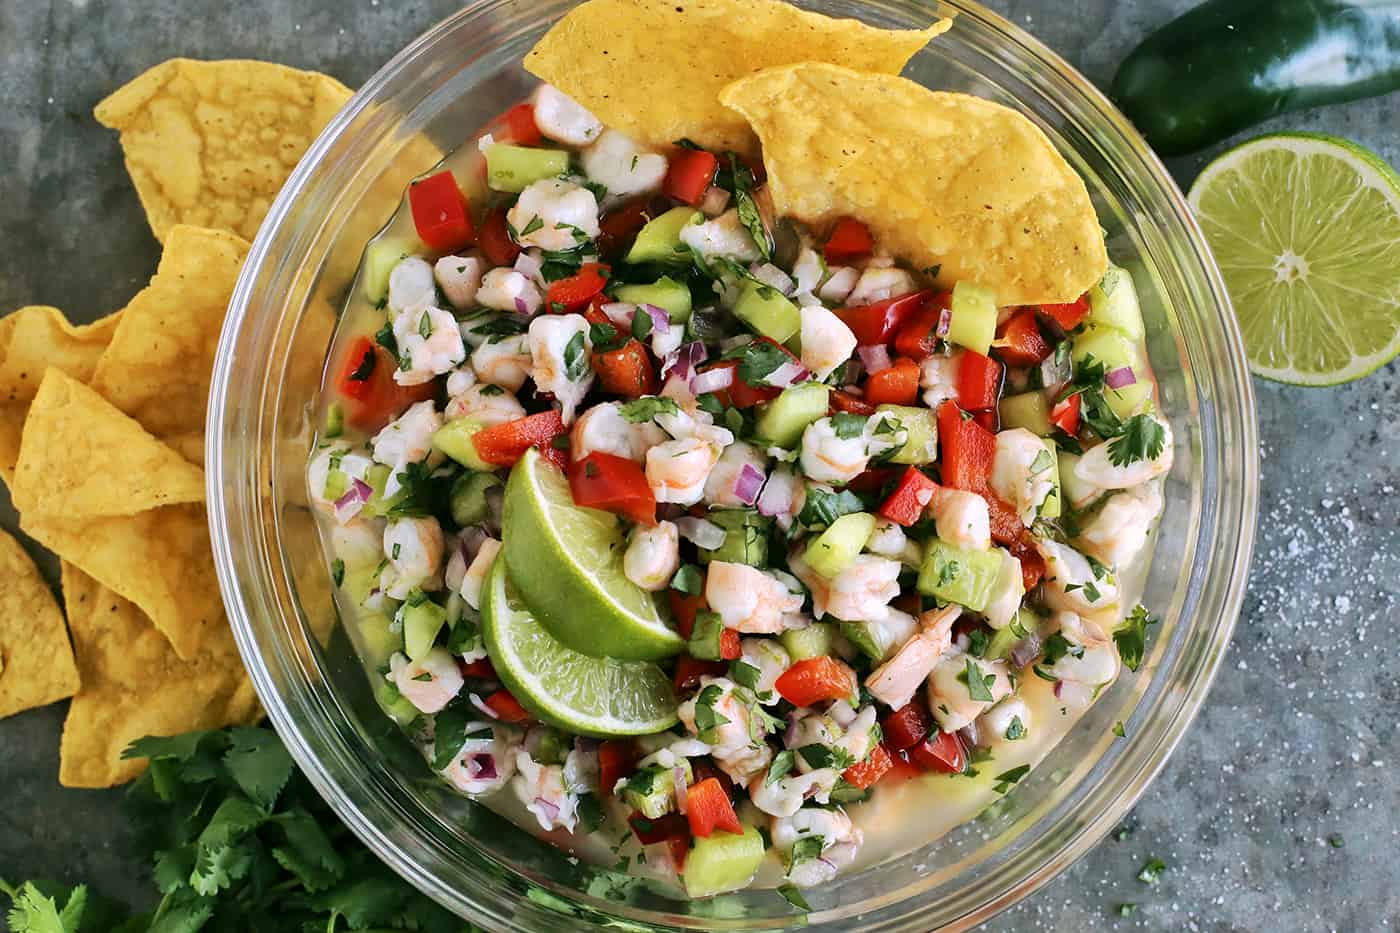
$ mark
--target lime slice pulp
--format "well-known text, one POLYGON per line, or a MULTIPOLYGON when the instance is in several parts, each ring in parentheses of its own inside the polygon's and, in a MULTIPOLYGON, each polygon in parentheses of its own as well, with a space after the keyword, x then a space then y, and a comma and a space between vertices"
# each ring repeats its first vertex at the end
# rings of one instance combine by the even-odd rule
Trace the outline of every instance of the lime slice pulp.
POLYGON ((503 523, 503 552, 510 576, 530 610, 561 643, 588 655, 629 660, 654 660, 679 654, 685 643, 666 622, 654 596, 628 580, 623 571, 622 560, 626 545, 618 518, 608 512, 575 506, 566 478, 531 448, 514 467, 506 486, 503 523))
POLYGON ((1323 135, 1287 133, 1264 136, 1245 142, 1212 161, 1192 186, 1188 198, 1219 264, 1236 310, 1252 372, 1267 378, 1295 385, 1333 385, 1361 378, 1400 354, 1400 175, 1376 155, 1349 141, 1323 135))
POLYGON ((626 662, 584 655, 561 644, 531 615, 509 580, 505 561, 497 559, 489 572, 483 591, 483 633, 494 668, 509 690, 534 717, 566 731, 605 738, 643 735, 663 731, 677 723, 677 704, 669 678, 655 663, 640 661, 626 662))

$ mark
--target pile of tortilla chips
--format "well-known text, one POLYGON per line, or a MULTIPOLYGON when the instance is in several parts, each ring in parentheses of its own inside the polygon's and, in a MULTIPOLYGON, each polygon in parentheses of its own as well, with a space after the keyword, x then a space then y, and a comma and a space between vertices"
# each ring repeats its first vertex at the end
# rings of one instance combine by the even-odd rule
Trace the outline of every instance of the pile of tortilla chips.
POLYGON ((259 62, 174 60, 154 67, 98 105, 97 119, 120 131, 126 163, 163 252, 156 274, 125 308, 90 325, 74 326, 54 307, 26 307, 0 319, 0 474, 9 486, 23 531, 61 558, 64 614, 18 542, 0 533, 0 555, 9 581, 0 593, 0 717, 72 696, 61 745, 60 779, 66 786, 107 787, 133 778, 145 765, 120 756, 134 738, 255 721, 262 713, 236 649, 218 592, 204 503, 204 423, 215 351, 227 305, 252 236, 282 184, 316 134, 351 93, 329 77, 259 62))

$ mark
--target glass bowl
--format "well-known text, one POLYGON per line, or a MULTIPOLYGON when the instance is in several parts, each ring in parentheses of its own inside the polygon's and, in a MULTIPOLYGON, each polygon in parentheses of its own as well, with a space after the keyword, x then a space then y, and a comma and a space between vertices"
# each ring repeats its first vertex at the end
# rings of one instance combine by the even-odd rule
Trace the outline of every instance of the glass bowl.
MULTIPOLYGON (((474 0, 400 53, 361 90, 315 142, 272 207, 246 262, 225 323, 210 399, 207 458, 210 519, 223 594, 239 646, 268 715, 302 769, 353 831, 400 875, 456 913, 494 932, 578 929, 771 930, 800 921, 773 890, 748 891, 699 902, 680 901, 567 857, 443 786, 375 704, 365 675, 335 618, 328 574, 305 498, 303 475, 328 341, 363 245, 399 205, 403 186, 533 86, 519 59, 570 1, 474 0)), ((808 929, 911 932, 972 926, 1024 897, 1080 856, 1124 816, 1181 738, 1207 693, 1238 616, 1254 535, 1257 483, 1257 444, 1251 385, 1224 285, 1179 190, 1130 125, 1083 77, 1026 33, 971 2, 940 3, 956 25, 914 58, 905 74, 932 87, 971 92, 1019 109, 1040 126, 1088 181, 1115 261, 1131 269, 1141 293, 1150 357, 1175 436, 1176 458, 1144 602, 1162 616, 1141 671, 1123 676, 1040 767, 984 816, 930 845, 809 892, 808 929), (1127 723, 1127 739, 1114 739, 1110 725, 1127 723)), ((935 11, 919 0, 833 1, 801 5, 890 27, 927 25, 935 11)))

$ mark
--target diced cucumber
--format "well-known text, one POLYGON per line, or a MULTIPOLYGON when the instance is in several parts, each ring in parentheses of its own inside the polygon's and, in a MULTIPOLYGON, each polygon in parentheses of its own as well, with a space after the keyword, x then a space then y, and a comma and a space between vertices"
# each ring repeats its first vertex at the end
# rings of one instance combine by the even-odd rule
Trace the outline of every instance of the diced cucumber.
POLYGON ((1039 630, 1039 618, 1030 610, 1023 607, 1017 610, 1017 614, 1010 624, 1000 630, 995 630, 983 657, 988 660, 998 660, 1008 656, 1013 646, 1031 633, 1039 630))
POLYGON ((804 628, 784 631, 779 637, 793 662, 830 655, 836 628, 830 623, 815 622, 804 628))
POLYGON ((555 765, 562 765, 571 749, 572 744, 567 736, 555 729, 547 727, 540 727, 541 731, 540 737, 531 754, 534 759, 542 764, 555 765))
POLYGON ((404 649, 404 640, 402 634, 392 629, 388 618, 382 614, 375 613, 362 616, 357 622, 362 648, 362 661, 371 666, 377 668, 387 665, 391 656, 404 649))
POLYGON ((333 502, 341 497, 350 487, 350 478, 345 472, 337 468, 328 470, 322 495, 325 499, 333 502))
POLYGON ((1034 390, 1024 393, 1005 396, 1001 401, 999 407, 1000 420, 1003 428, 1024 428, 1042 437, 1049 437, 1054 430, 1049 418, 1050 408, 1042 391, 1034 390))
POLYGON ((726 536, 720 547, 713 550, 698 549, 701 563, 707 563, 712 560, 735 563, 741 563, 760 568, 767 566, 769 532, 773 519, 759 515, 754 509, 718 509, 708 513, 707 519, 725 530, 726 536))
POLYGON ((419 710, 388 681, 374 675, 374 693, 382 710, 401 727, 409 725, 420 715, 419 710))
POLYGON ((705 217, 701 212, 688 207, 676 207, 649 221, 638 233, 625 259, 627 263, 661 262, 682 265, 690 262, 688 253, 678 249, 681 245, 680 234, 684 227, 701 223, 705 217))
MULTIPOLYGON (((674 768, 662 766, 658 764, 641 769, 634 773, 623 786, 622 795, 624 802, 648 819, 657 819, 674 810, 676 805, 674 768)), ((688 784, 693 778, 693 772, 687 759, 680 759, 679 767, 683 768, 688 784)))
POLYGON ((687 648, 688 653, 693 657, 703 660, 722 660, 722 637, 724 626, 720 616, 716 612, 702 611, 697 613, 687 648))
POLYGON ((1111 326, 1121 330, 1134 341, 1141 341, 1146 334, 1138 298, 1132 277, 1125 269, 1109 265, 1100 283, 1089 291, 1090 311, 1088 319, 1091 324, 1111 326))
POLYGON ((370 243, 365 252, 361 277, 362 294, 371 304, 378 305, 387 298, 389 277, 394 267, 404 258, 415 253, 419 247, 414 240, 398 237, 387 237, 370 243))
POLYGON ((365 481, 371 488, 372 492, 364 507, 363 512, 367 515, 373 517, 384 517, 390 509, 400 501, 405 493, 402 490, 386 501, 384 494, 387 487, 387 483, 392 471, 391 467, 383 464, 375 464, 370 468, 365 477, 365 481))
POLYGON ((450 494, 450 508, 453 520, 459 527, 478 524, 487 518, 489 511, 486 494, 490 489, 503 486, 501 479, 493 473, 485 472, 468 472, 460 476, 454 481, 450 494))
POLYGON ((1077 367, 1088 355, 1103 364, 1107 373, 1125 367, 1132 368, 1137 381, 1120 389, 1104 387, 1103 394, 1109 406, 1121 419, 1138 412, 1150 393, 1150 384, 1136 343, 1117 328, 1090 325, 1085 332, 1073 339, 1072 359, 1077 367))
POLYGON ((851 565, 864 547, 874 529, 876 522, 875 516, 863 511, 840 516, 808 546, 804 558, 812 569, 828 579, 834 578, 851 565))
POLYGON ((476 418, 462 417, 448 422, 434 433, 432 439, 433 447, 468 469, 481 472, 490 472, 494 467, 481 458, 472 440, 475 435, 485 428, 484 424, 476 418))
POLYGON ((796 305, 775 288, 746 279, 741 289, 733 310, 735 315, 757 333, 782 345, 800 332, 801 322, 799 310, 796 305))
POLYGON ((1076 474, 1075 470, 1081 458, 1067 451, 1061 450, 1057 458, 1062 492, 1068 506, 1074 510, 1080 510, 1090 505, 1104 495, 1105 490, 1092 483, 1080 479, 1076 474))
POLYGON ((853 645, 874 662, 880 663, 884 660, 885 648, 877 637, 878 628, 862 622, 840 622, 839 627, 840 633, 853 645))
POLYGON ((518 193, 536 181, 561 175, 567 173, 569 166, 569 155, 567 151, 525 147, 496 143, 486 149, 487 185, 496 191, 518 193))
POLYGON ((683 878, 687 893, 692 898, 707 897, 744 887, 749 883, 762 861, 765 851, 763 839, 756 827, 749 826, 741 835, 720 831, 705 837, 696 837, 691 851, 686 859, 683 878))
POLYGON ((323 436, 327 438, 339 438, 344 430, 344 408, 339 402, 332 402, 327 409, 323 436))
POLYGON ((1061 515, 1063 507, 1060 474, 1060 470, 1057 445, 1052 441, 1047 441, 1047 446, 1051 449, 1052 459, 1050 468, 1053 487, 1041 504, 1038 514, 1043 518, 1052 519, 1057 518, 1061 515))
POLYGON ((997 312, 995 296, 989 289, 964 281, 956 284, 953 290, 951 304, 951 315, 946 340, 986 356, 995 335, 997 312))
POLYGON ((685 284, 676 281, 667 276, 663 276, 653 283, 625 285, 619 287, 614 291, 618 301, 638 305, 649 304, 666 311, 672 324, 682 324, 689 320, 692 310, 692 298, 690 290, 685 284))
POLYGON ((907 434, 907 440, 904 446, 889 458, 890 463, 910 465, 920 465, 932 462, 937 459, 937 423, 935 414, 931 409, 889 404, 878 405, 877 410, 892 412, 900 421, 907 434))
POLYGON ((785 389, 780 395, 761 407, 755 422, 755 435, 773 445, 789 449, 796 447, 808 425, 826 415, 829 404, 830 387, 822 383, 809 381, 785 389))
POLYGON ((922 593, 943 601, 957 603, 975 612, 982 612, 989 602, 1000 572, 1002 562, 997 550, 975 551, 964 549, 935 538, 929 540, 917 583, 917 589, 922 593))
POLYGON ((407 603, 400 607, 399 613, 401 617, 404 638, 405 654, 413 661, 421 661, 432 648, 439 633, 446 621, 446 610, 426 598, 421 602, 411 605, 407 603))

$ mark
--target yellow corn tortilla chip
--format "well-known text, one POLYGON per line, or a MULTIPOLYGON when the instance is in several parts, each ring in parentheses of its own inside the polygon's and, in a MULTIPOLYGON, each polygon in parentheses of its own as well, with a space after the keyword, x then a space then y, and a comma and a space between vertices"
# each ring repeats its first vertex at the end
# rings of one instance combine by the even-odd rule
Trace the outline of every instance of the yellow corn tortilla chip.
POLYGON ((183 661, 140 610, 65 561, 62 570, 64 598, 83 684, 72 702, 63 729, 59 779, 65 787, 106 788, 135 778, 146 768, 146 760, 121 760, 121 753, 133 741, 146 735, 168 735, 235 724, 251 724, 261 718, 261 710, 226 624, 203 653, 183 661))
POLYGON ((607 125, 646 145, 664 146, 686 137, 709 149, 756 153, 755 139, 746 122, 720 104, 718 94, 730 82, 769 67, 807 61, 828 61, 867 71, 898 73, 915 53, 952 24, 942 19, 923 30, 882 30, 853 19, 835 19, 801 10, 780 0, 590 0, 567 13, 524 58, 524 68, 577 100, 607 125))
POLYGON ((73 695, 79 689, 79 676, 62 615, 51 591, 18 541, 0 530, 0 569, 4 582, 0 587, 0 719, 25 710, 42 706, 73 695))
POLYGON ((1074 301, 1101 278, 1108 262, 1100 226, 1083 182, 1035 124, 1009 108, 972 96, 932 91, 897 76, 862 73, 832 65, 808 63, 767 70, 727 86, 720 100, 748 118, 761 140, 775 209, 814 224, 850 214, 868 224, 882 247, 920 267, 940 265, 939 283, 969 280, 993 290, 999 306, 1074 301))
POLYGON ((168 505, 204 501, 204 472, 186 461, 88 387, 56 369, 49 369, 29 409, 11 491, 15 507, 30 517, 50 517, 64 520, 129 515, 168 505))
POLYGON ((0 477, 10 484, 18 455, 23 422, 46 367, 54 367, 83 382, 91 379, 99 357, 104 352, 120 320, 120 314, 107 316, 90 325, 72 325, 57 308, 30 305, 0 319, 0 477))
POLYGON ((21 514, 21 528, 56 554, 139 607, 169 641, 178 657, 189 659, 208 649, 227 627, 215 573, 205 510, 201 504, 168 506, 128 516, 76 520, 21 514))
POLYGON ((118 130, 126 164, 156 239, 164 242, 173 226, 183 223, 228 230, 251 240, 284 182, 316 136, 350 97, 352 92, 330 76, 265 62, 242 60, 206 61, 173 58, 146 71, 100 102, 93 113, 102 125, 118 130))
POLYGON ((90 385, 102 396, 191 461, 203 464, 202 439, 213 363, 222 324, 249 243, 241 238, 221 231, 179 225, 171 230, 155 277, 127 306, 107 348, 99 360, 90 385))

